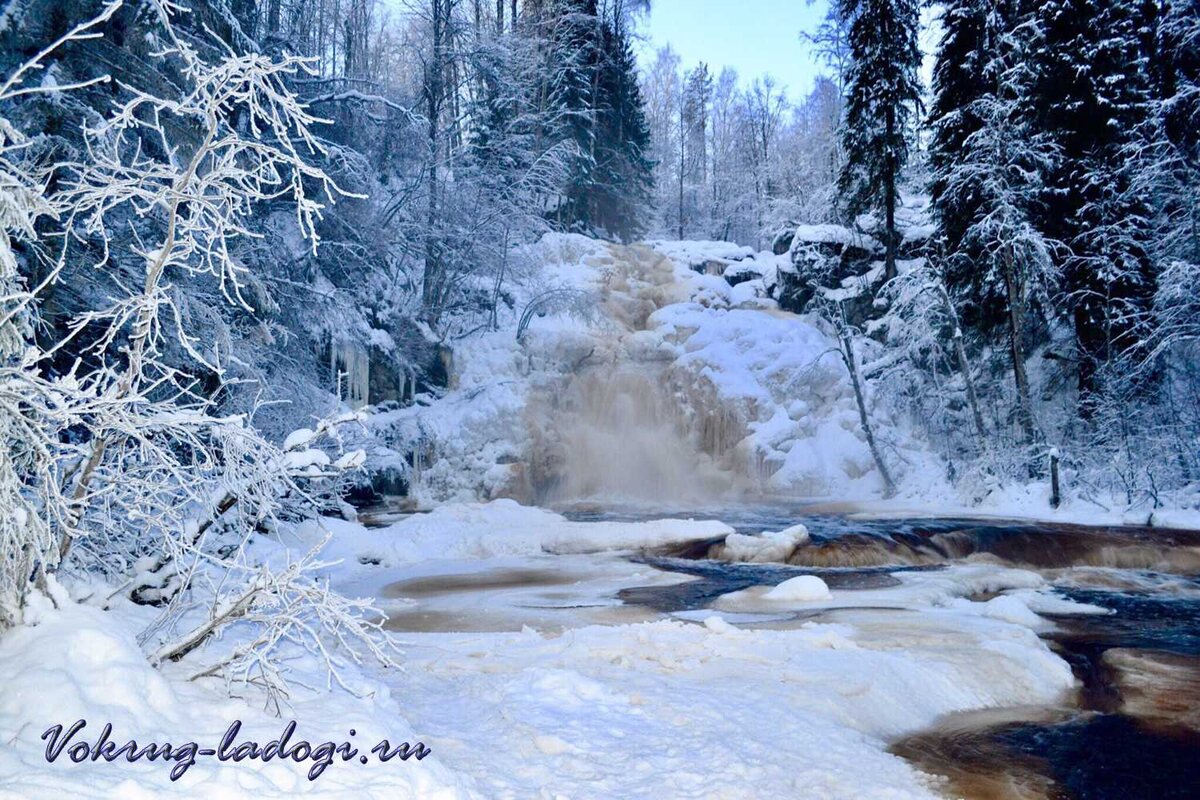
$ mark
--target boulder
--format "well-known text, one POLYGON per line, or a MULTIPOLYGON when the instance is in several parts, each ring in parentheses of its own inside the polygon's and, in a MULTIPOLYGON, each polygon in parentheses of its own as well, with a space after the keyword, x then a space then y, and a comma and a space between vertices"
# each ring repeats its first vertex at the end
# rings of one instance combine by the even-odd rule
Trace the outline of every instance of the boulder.
POLYGON ((732 287, 751 280, 762 278, 764 274, 764 269, 752 259, 731 264, 723 271, 723 276, 727 283, 732 287))
POLYGON ((774 255, 783 255, 789 251, 794 238, 796 227, 795 223, 788 223, 779 229, 772 238, 771 250, 774 255))
POLYGON ((818 289, 841 290, 847 281, 870 273, 874 264, 882 254, 883 248, 878 240, 864 233, 834 224, 800 225, 795 227, 788 252, 789 262, 779 268, 772 295, 782 309, 803 314, 818 289))

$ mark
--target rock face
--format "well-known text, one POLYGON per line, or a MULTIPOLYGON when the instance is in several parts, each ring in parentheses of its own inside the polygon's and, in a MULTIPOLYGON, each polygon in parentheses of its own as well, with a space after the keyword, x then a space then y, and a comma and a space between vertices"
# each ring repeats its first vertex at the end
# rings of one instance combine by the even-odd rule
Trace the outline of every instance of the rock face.
POLYGON ((787 252, 789 261, 779 269, 773 296, 784 310, 803 314, 818 288, 841 289, 845 280, 870 274, 874 262, 882 255, 883 247, 877 240, 868 235, 842 226, 829 224, 825 225, 800 225, 793 230, 787 252))
MULTIPOLYGON (((786 252, 788 259, 779 269, 771 293, 782 309, 798 313, 805 312, 818 291, 843 301, 851 324, 860 324, 878 313, 872 301, 883 280, 883 262, 885 247, 878 237, 870 233, 872 223, 868 218, 866 231, 833 224, 798 225, 776 234, 773 245, 782 248, 783 242, 787 242, 786 250, 775 249, 778 255, 786 252)), ((922 224, 911 224, 900 230, 901 244, 897 251, 900 262, 928 256, 928 238, 933 228, 922 224)))
POLYGON ((784 255, 789 251, 795 235, 796 227, 795 223, 788 223, 779 229, 772 238, 772 243, 771 247, 773 255, 784 255))

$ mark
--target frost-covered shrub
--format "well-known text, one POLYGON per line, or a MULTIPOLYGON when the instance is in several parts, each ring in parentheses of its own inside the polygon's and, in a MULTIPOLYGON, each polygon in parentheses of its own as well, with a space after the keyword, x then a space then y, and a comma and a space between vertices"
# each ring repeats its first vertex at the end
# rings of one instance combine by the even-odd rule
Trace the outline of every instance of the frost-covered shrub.
MULTIPOLYGON (((251 266, 235 257, 237 243, 257 235, 248 222, 260 203, 284 204, 292 209, 296 234, 315 248, 320 214, 342 191, 313 161, 324 146, 309 128, 317 121, 286 87, 286 81, 307 68, 301 59, 226 52, 215 60, 204 55, 175 25, 180 8, 154 0, 148 31, 183 87, 156 93, 121 85, 113 113, 85 127, 83 156, 41 170, 19 153, 24 138, 5 120, 0 143, 0 282, 4 303, 0 326, 0 504, 0 548, 0 623, 19 623, 29 592, 42 592, 59 604, 69 599, 54 587, 60 580, 100 576, 135 601, 162 606, 163 617, 142 637, 154 661, 180 660, 233 625, 248 629, 229 653, 206 657, 204 674, 225 674, 278 690, 283 680, 275 659, 289 642, 328 656, 327 646, 348 645, 388 659, 362 606, 334 596, 313 575, 321 566, 313 552, 266 565, 246 547, 253 533, 271 530, 284 515, 311 515, 326 508, 342 474, 362 466, 362 452, 339 452, 339 427, 360 421, 356 414, 330 419, 275 444, 257 430, 250 415, 221 415, 207 381, 223 382, 231 355, 221 342, 197 338, 184 322, 184 304, 172 284, 195 277, 210 280, 225 304, 247 308, 260 301, 251 266), (68 263, 87 258, 96 275, 115 274, 115 292, 38 339, 32 335, 45 290, 61 277, 68 263), (23 283, 10 240, 14 234, 49 263, 38 286, 23 283)), ((57 93, 77 87, 27 81, 57 45, 90 37, 120 6, 117 1, 16 71, 0 88, 0 103, 38 91, 57 93)))

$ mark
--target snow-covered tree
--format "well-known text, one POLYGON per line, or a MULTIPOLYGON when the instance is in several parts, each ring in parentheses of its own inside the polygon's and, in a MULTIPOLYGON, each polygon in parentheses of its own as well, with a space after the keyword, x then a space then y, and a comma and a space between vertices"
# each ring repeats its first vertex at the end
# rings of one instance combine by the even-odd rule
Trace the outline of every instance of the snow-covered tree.
POLYGON ((908 157, 913 119, 921 104, 919 29, 919 4, 914 0, 839 0, 839 15, 849 29, 850 60, 844 80, 847 96, 843 135, 845 160, 839 182, 842 203, 852 217, 869 210, 882 211, 886 278, 896 276, 896 251, 899 244, 895 216, 899 179, 908 157))
MULTIPOLYGON (((995 42, 988 36, 989 19, 1000 18, 1006 34, 1015 22, 1006 18, 1007 5, 974 0, 952 0, 942 6, 940 18, 942 30, 933 71, 933 95, 929 112, 930 141, 928 158, 931 175, 930 192, 931 202, 947 252, 957 255, 946 266, 968 270, 966 274, 959 275, 952 271, 948 276, 953 286, 971 286, 973 306, 987 306, 987 290, 978 282, 970 254, 963 252, 965 232, 977 210, 979 199, 974 193, 961 191, 947 197, 945 178, 958 164, 966 138, 979 129, 977 100, 995 91, 995 79, 985 75, 985 64, 994 57, 995 42)), ((988 324, 984 314, 976 314, 980 324, 988 324)))
POLYGON ((1123 149, 1149 113, 1149 88, 1139 30, 1147 22, 1143 6, 1131 0, 1050 0, 1033 11, 1039 35, 1028 57, 1036 79, 1025 97, 1037 131, 1050 136, 1060 156, 1044 191, 1044 210, 1039 216, 1039 228, 1069 247, 1062 259, 1063 289, 1069 301, 1076 339, 1080 409, 1086 416, 1095 393, 1103 389, 1102 371, 1120 352, 1143 337, 1142 324, 1154 293, 1154 266, 1147 254, 1147 198, 1129 191, 1132 176, 1123 149))
MULTIPOLYGON (((68 517, 68 504, 56 473, 60 431, 79 420, 71 396, 71 387, 46 380, 41 371, 42 354, 36 347, 33 329, 41 286, 31 286, 21 273, 17 246, 32 247, 38 240, 37 224, 41 218, 57 218, 64 208, 45 196, 46 174, 23 156, 30 140, 6 118, 0 115, 0 387, 0 531, 0 628, 21 622, 29 593, 36 588, 49 592, 48 573, 58 562, 57 526, 68 517)), ((12 70, 0 85, 0 107, 22 98, 40 94, 57 94, 108 81, 107 75, 69 86, 53 82, 33 83, 31 79, 46 68, 48 60, 66 44, 95 37, 95 31, 117 12, 120 2, 107 4, 99 15, 76 26, 12 70)))
MULTIPOLYGON (((85 128, 82 157, 32 172, 38 165, 14 158, 23 139, 5 119, 0 168, 5 177, 2 249, 5 357, 0 392, 6 446, 0 459, 0 489, 8 506, 2 532, 6 558, 0 574, 0 600, 5 622, 18 622, 26 599, 36 589, 56 603, 71 602, 57 578, 82 573, 108 577, 135 601, 164 606, 163 617, 142 636, 155 661, 181 659, 231 626, 243 626, 248 635, 232 653, 206 662, 205 671, 280 689, 280 649, 294 644, 322 655, 342 645, 388 659, 366 605, 337 598, 315 581, 316 553, 268 565, 247 548, 249 533, 286 515, 319 512, 342 472, 362 465, 361 451, 332 456, 319 445, 338 447, 338 424, 356 420, 352 415, 291 436, 280 445, 265 439, 246 416, 220 416, 200 376, 222 377, 231 355, 217 342, 200 341, 184 325, 174 283, 204 277, 216 283, 229 305, 246 305, 251 268, 235 257, 238 240, 257 235, 248 223, 261 203, 290 207, 295 232, 317 246, 316 221, 341 190, 311 161, 324 147, 310 129, 317 121, 284 85, 306 67, 303 60, 227 52, 210 61, 176 23, 185 12, 172 4, 154 3, 146 24, 161 46, 156 57, 172 64, 184 87, 151 92, 119 83, 116 109, 85 128), (26 326, 69 261, 84 259, 94 271, 126 275, 129 262, 139 265, 107 302, 77 315, 48 342, 30 338, 26 326), (22 239, 27 254, 42 248, 50 258, 42 283, 32 286, 17 276, 10 231, 22 239), (191 357, 185 366, 167 360, 172 345, 191 357), (68 371, 55 375, 49 367, 65 356, 74 358, 68 371), (39 216, 52 221, 42 228, 31 225, 39 216)), ((25 82, 60 44, 93 38, 121 4, 114 3, 13 73, 0 91, 0 102, 17 104, 38 92, 60 94, 109 80, 104 76, 74 84, 25 82)))
POLYGON ((1040 438, 1026 369, 1028 318, 1034 300, 1040 298, 1044 307, 1055 282, 1054 243, 1034 224, 1046 174, 1055 166, 1056 151, 1052 143, 1035 131, 1022 106, 1032 79, 1026 54, 1037 29, 1032 23, 1013 26, 1001 8, 991 8, 982 14, 984 48, 993 55, 983 63, 983 76, 990 86, 966 107, 978 126, 963 139, 958 158, 943 169, 939 176, 946 205, 955 209, 973 208, 961 235, 962 249, 950 256, 950 260, 975 257, 975 286, 999 286, 1003 293, 1010 360, 1017 396, 1017 419, 1023 443, 1030 445, 1040 438))

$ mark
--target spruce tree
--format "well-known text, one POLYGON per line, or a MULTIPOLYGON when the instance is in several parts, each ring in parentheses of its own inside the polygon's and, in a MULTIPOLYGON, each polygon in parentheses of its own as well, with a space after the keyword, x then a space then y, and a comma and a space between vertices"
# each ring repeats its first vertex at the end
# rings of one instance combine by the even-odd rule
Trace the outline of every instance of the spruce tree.
POLYGON ((594 172, 587 203, 587 219, 593 227, 626 241, 644 232, 651 198, 653 164, 649 157, 650 135, 637 76, 636 59, 628 35, 615 21, 604 21, 600 42, 595 115, 596 119, 594 172))
POLYGON ((1146 64, 1139 36, 1146 21, 1144 5, 1136 0, 1048 0, 1035 9, 1041 39, 1032 59, 1038 77, 1029 101, 1039 129, 1051 137, 1061 156, 1044 195, 1044 209, 1038 227, 1070 248, 1062 263, 1063 287, 1074 326, 1077 351, 1080 412, 1090 415, 1105 365, 1135 346, 1154 293, 1154 267, 1147 253, 1148 204, 1133 188, 1127 147, 1139 125, 1148 118, 1150 97, 1146 64))
POLYGON ((971 190, 947 192, 948 181, 962 162, 964 142, 981 127, 978 101, 994 92, 995 86, 985 75, 985 68, 992 56, 986 30, 989 2, 985 0, 946 0, 941 18, 943 33, 939 42, 932 78, 933 95, 929 115, 930 140, 929 153, 931 208, 939 225, 940 243, 947 257, 943 261, 945 279, 949 287, 960 292, 968 301, 963 308, 964 318, 972 324, 988 327, 1002 318, 995 308, 1003 303, 1002 297, 988 293, 982 270, 976 269, 978 253, 973 251, 964 236, 980 205, 979 192, 971 190))
POLYGON ((648 158, 649 132, 637 78, 637 65, 628 35, 620 16, 609 18, 601 13, 595 0, 554 0, 541 10, 540 22, 547 42, 547 66, 539 104, 553 124, 545 133, 545 140, 574 143, 576 154, 566 186, 552 214, 552 222, 561 228, 628 239, 643 232, 650 192, 652 164, 648 158))
POLYGON ((921 57, 918 41, 919 7, 917 0, 839 0, 839 13, 849 28, 850 60, 844 82, 847 90, 846 116, 842 136, 846 159, 839 180, 839 190, 847 213, 853 217, 870 209, 883 212, 886 250, 885 273, 888 279, 895 277, 898 237, 895 224, 898 177, 907 160, 912 117, 920 109, 920 85, 918 75, 921 57))
POLYGON ((1163 265, 1180 260, 1200 265, 1200 163, 1200 0, 1177 0, 1164 3, 1151 60, 1155 91, 1154 112, 1151 124, 1147 126, 1138 155, 1144 183, 1148 184, 1153 194, 1156 208, 1156 257, 1163 265))
POLYGON ((958 240, 945 262, 960 266, 953 273, 970 275, 967 295, 984 293, 1000 299, 996 306, 1002 309, 1017 397, 1017 420, 1024 444, 1033 444, 1040 438, 1026 368, 1027 317, 1036 300, 1046 298, 1053 283, 1052 244, 1032 222, 1040 208, 1044 177, 1055 165, 1055 147, 1048 137, 1035 131, 1025 107, 1033 77, 1026 54, 1036 37, 1035 27, 1016 19, 1015 3, 981 2, 976 8, 977 36, 974 57, 979 65, 977 95, 959 109, 969 119, 974 129, 965 133, 955 153, 942 153, 937 179, 941 207, 963 215, 955 221, 958 240))
POLYGON ((1191 166, 1200 168, 1200 0, 1163 0, 1151 63, 1166 134, 1190 162, 1191 166))
POLYGON ((570 176, 563 193, 550 213, 551 221, 561 229, 586 231, 590 229, 586 204, 588 191, 594 180, 598 64, 601 58, 596 0, 551 0, 533 16, 545 43, 546 60, 535 106, 537 112, 547 123, 538 138, 537 150, 544 151, 562 142, 573 143, 575 150, 570 176))

